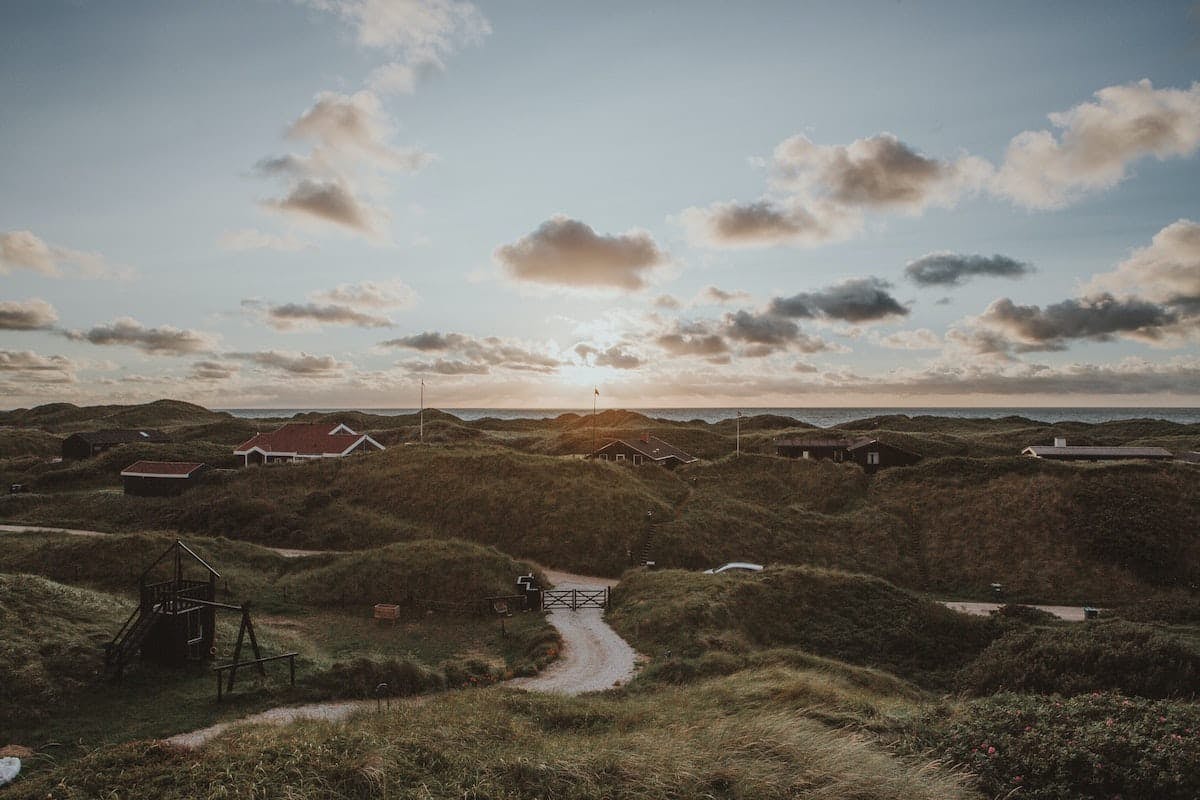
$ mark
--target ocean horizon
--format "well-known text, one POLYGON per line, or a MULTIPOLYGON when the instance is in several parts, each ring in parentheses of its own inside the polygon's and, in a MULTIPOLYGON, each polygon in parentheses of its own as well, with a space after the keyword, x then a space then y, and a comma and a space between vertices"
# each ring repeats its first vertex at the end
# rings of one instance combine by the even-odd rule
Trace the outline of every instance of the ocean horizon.
MULTIPOLYGON (((680 422, 696 420, 712 423, 734 418, 739 411, 745 416, 770 414, 789 417, 820 427, 830 427, 865 418, 888 415, 931 416, 971 419, 982 419, 1018 416, 1045 423, 1069 422, 1099 423, 1133 419, 1153 419, 1184 424, 1200 424, 1200 407, 929 407, 748 407, 602 408, 598 410, 628 410, 654 418, 680 422)), ((593 413, 591 409, 551 408, 536 409, 472 408, 436 408, 467 421, 489 418, 504 419, 546 419, 569 413, 585 415, 593 413)), ((305 413, 357 412, 393 416, 417 413, 418 408, 226 408, 221 410, 243 418, 286 418, 305 413)))

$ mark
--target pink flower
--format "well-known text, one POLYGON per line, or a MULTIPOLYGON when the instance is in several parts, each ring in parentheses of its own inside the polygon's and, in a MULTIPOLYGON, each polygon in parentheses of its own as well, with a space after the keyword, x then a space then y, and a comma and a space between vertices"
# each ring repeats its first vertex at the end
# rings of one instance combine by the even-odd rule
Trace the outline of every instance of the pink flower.
POLYGON ((989 756, 997 754, 996 753, 996 749, 994 746, 990 746, 987 751, 989 756))

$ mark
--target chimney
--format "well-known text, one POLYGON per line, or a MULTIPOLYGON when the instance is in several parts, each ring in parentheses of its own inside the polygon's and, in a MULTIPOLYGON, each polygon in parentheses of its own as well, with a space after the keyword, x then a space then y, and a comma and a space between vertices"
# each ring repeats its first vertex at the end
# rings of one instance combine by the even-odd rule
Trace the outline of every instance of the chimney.
POLYGON ((648 431, 644 432, 641 438, 641 441, 645 443, 649 443, 649 441, 650 435, 648 431))
POLYGON ((1054 440, 1054 447, 1067 447, 1067 438, 1057 437, 1054 440))

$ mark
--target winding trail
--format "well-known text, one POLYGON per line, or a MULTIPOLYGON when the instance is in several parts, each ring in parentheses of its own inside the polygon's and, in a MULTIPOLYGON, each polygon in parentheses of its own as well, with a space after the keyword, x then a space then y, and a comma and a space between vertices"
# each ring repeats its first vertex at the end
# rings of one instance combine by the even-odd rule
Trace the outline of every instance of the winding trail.
MULTIPOLYGON (((628 682, 634 674, 637 654, 604 620, 602 609, 583 609, 575 611, 555 608, 549 612, 549 620, 560 633, 562 646, 558 659, 538 675, 509 681, 508 685, 532 691, 571 695, 603 690, 628 682)), ((617 580, 572 574, 543 568, 543 574, 559 589, 577 589, 615 586, 617 580)))
MULTIPOLYGON (((101 531, 55 527, 12 524, 0 524, 0 533, 55 533, 88 537, 100 537, 112 535, 121 535, 101 531)), ((333 554, 339 554, 345 551, 323 550, 309 550, 256 545, 286 558, 333 554)))
MULTIPOLYGON (((956 611, 976 616, 987 616, 991 613, 1001 608, 1002 604, 994 603, 958 601, 940 601, 942 605, 956 611)), ((1081 622, 1085 620, 1084 610, 1082 606, 1044 605, 1034 605, 1030 607, 1049 613, 1062 620, 1074 622, 1081 622)))

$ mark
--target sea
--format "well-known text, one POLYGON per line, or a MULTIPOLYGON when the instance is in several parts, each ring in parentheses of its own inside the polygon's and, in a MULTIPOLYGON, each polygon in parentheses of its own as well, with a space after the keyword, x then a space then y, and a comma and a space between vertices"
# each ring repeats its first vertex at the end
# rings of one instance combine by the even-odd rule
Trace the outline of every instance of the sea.
MULTIPOLYGON (((651 417, 679 421, 699 420, 710 423, 733 418, 740 412, 744 416, 767 414, 791 417, 820 427, 829 427, 864 418, 887 415, 928 416, 980 419, 1018 416, 1046 423, 1069 421, 1095 423, 1132 419, 1154 419, 1186 424, 1200 423, 1200 407, 970 407, 960 408, 938 407, 870 407, 848 408, 784 407, 694 408, 625 408, 651 417)), ((510 409, 488 408, 439 408, 467 421, 489 417, 506 420, 553 418, 565 413, 590 414, 592 409, 510 409)), ((352 411, 383 415, 402 415, 416 413, 417 408, 265 408, 245 409, 224 409, 235 416, 247 418, 288 418, 300 413, 352 411)))

